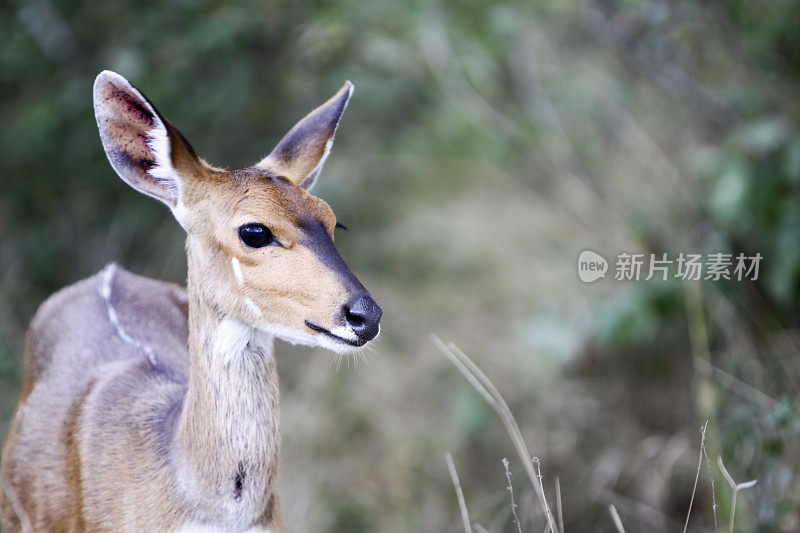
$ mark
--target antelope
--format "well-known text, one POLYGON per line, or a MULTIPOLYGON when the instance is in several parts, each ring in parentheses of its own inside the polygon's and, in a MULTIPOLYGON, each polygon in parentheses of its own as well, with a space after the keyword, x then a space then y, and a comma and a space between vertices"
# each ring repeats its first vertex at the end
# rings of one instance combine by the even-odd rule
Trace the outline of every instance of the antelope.
POLYGON ((199 157, 186 139, 139 90, 118 74, 106 70, 96 77, 93 92, 95 114, 103 147, 114 170, 128 185, 166 204, 185 231, 188 263, 187 288, 141 277, 110 263, 99 273, 59 291, 39 307, 27 334, 22 392, 2 452, 2 531, 270 531, 283 531, 276 485, 280 447, 278 378, 273 350, 273 338, 346 353, 377 337, 382 310, 344 262, 333 243, 337 219, 327 203, 309 194, 329 153, 339 120, 354 90, 350 82, 294 126, 267 157, 251 167, 228 170, 212 166, 199 157))

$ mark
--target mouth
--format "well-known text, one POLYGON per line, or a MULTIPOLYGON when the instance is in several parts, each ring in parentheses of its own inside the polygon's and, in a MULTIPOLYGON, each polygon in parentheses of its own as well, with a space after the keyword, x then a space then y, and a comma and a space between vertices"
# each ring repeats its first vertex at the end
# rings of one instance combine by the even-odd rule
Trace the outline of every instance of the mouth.
POLYGON ((355 347, 360 347, 365 345, 370 339, 363 339, 351 340, 334 334, 329 330, 305 320, 306 326, 315 331, 322 334, 327 337, 341 343, 355 347))

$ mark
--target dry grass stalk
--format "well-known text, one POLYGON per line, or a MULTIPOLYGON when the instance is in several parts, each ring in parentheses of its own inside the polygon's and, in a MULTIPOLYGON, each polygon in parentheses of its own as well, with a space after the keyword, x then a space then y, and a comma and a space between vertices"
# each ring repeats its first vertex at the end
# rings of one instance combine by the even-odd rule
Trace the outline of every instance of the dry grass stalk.
POLYGON ((445 457, 457 497, 463 523, 465 533, 471 533, 472 531, 463 493, 457 473, 451 454, 448 452, 445 457))
MULTIPOLYGON (((541 473, 541 463, 539 458, 534 456, 532 459, 532 461, 536 469, 536 475, 539 483, 539 487, 542 497, 545 513, 548 518, 548 522, 551 530, 555 531, 554 527, 553 522, 552 514, 548 504, 546 498, 543 485, 543 477, 541 473)), ((517 423, 514 421, 515 425, 517 423)))
POLYGON ((559 477, 557 475, 555 481, 557 510, 559 530, 564 533, 564 525, 563 518, 562 501, 560 483, 559 477))
POLYGON ((609 511, 618 533, 626 533, 623 525, 619 514, 616 508, 613 504, 609 504, 609 511))
POLYGON ((717 506, 715 496, 715 487, 714 476, 709 457, 708 456, 706 447, 703 445, 701 445, 701 450, 703 454, 708 470, 711 487, 712 497, 712 506, 714 522, 714 529, 715 533, 718 531, 717 512, 717 506))
POLYGON ((686 533, 691 513, 696 490, 700 472, 702 466, 703 454, 705 443, 708 422, 707 420, 701 428, 701 439, 698 463, 695 479, 685 522, 683 532, 686 533))
POLYGON ((555 533, 559 532, 551 511, 547 503, 543 487, 541 473, 534 472, 534 460, 538 465, 538 458, 532 458, 526 446, 519 427, 508 406, 499 392, 487 377, 474 363, 471 359, 452 343, 446 344, 433 334, 432 339, 435 344, 450 360, 469 382, 495 410, 501 418, 516 450, 520 457, 533 487, 539 489, 536 493, 548 522, 549 529, 555 533))
POLYGON ((729 531, 732 533, 734 529, 735 514, 738 491, 741 490, 753 487, 757 482, 757 480, 753 480, 737 484, 729 473, 724 465, 722 458, 718 455, 718 464, 721 471, 726 480, 727 480, 733 491, 729 531))
POLYGON ((516 510, 517 506, 515 502, 514 497, 512 481, 512 477, 511 473, 509 469, 509 462, 507 458, 503 458, 502 461, 505 470, 505 474, 507 482, 507 486, 506 488, 509 493, 510 502, 513 522, 516 527, 518 533, 522 533, 521 528, 521 524, 518 518, 516 510))

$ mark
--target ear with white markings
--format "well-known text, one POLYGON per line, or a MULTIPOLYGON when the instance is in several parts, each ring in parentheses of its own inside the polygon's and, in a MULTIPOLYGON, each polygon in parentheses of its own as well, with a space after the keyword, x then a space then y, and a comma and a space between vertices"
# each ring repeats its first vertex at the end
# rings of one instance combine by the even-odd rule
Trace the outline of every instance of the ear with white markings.
POLYGON ((282 139, 271 153, 255 166, 266 168, 285 176, 299 186, 309 191, 313 186, 330 151, 339 121, 355 88, 348 80, 344 85, 332 98, 310 113, 293 127, 282 139))
POLYGON ((181 202, 182 176, 188 175, 199 161, 191 146, 175 127, 170 124, 154 107, 145 96, 120 75, 110 71, 103 71, 96 78, 93 92, 95 114, 103 147, 113 168, 123 180, 136 189, 163 202, 175 211, 181 202))

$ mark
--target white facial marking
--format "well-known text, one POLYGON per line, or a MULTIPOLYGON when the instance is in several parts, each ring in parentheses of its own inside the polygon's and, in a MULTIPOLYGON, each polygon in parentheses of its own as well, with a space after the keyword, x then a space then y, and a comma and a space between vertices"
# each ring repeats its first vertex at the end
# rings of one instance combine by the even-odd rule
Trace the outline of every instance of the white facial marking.
POLYGON ((251 312, 255 315, 260 318, 264 315, 263 314, 259 308, 252 300, 248 298, 244 298, 243 300, 245 304, 251 312))
POLYGON ((330 332, 334 335, 353 341, 359 340, 358 338, 351 328, 342 326, 338 326, 331 329, 330 332))
POLYGON ((243 285, 243 277, 240 263, 238 259, 234 257, 231 260, 231 264, 234 275, 239 285, 243 285))

